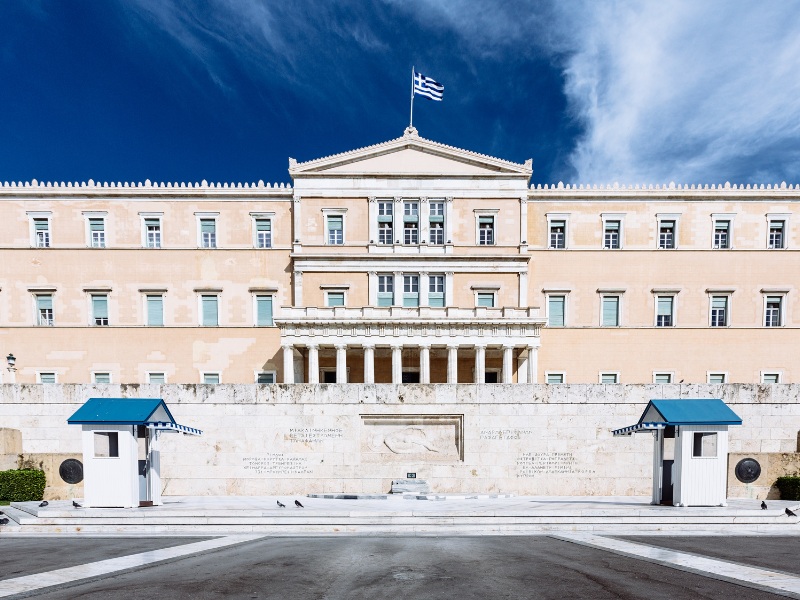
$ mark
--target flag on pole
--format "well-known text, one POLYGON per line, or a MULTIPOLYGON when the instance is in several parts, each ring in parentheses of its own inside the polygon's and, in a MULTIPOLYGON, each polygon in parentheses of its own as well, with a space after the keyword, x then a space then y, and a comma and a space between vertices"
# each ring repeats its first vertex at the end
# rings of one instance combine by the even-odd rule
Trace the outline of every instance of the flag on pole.
POLYGON ((415 71, 414 76, 413 94, 417 94, 436 101, 442 101, 443 97, 444 86, 431 78, 423 75, 415 71))

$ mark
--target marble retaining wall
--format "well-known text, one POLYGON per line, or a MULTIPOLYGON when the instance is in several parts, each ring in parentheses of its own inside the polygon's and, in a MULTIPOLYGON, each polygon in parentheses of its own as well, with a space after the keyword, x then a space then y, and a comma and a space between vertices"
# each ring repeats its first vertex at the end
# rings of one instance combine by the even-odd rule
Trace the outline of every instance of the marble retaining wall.
MULTIPOLYGON (((428 481, 433 492, 501 492, 542 495, 650 495, 653 439, 649 433, 613 439, 611 430, 636 423, 650 398, 722 398, 743 418, 744 426, 731 428, 730 453, 795 453, 800 425, 799 385, 418 385, 365 384, 225 385, 22 385, 0 384, 0 427, 20 430, 25 454, 80 454, 80 427, 66 425, 66 420, 88 397, 163 397, 178 422, 204 430, 203 437, 163 434, 162 475, 165 495, 251 495, 338 492, 388 492, 391 480, 412 473, 428 481)), ((733 495, 737 495, 735 482, 728 482, 733 495)))

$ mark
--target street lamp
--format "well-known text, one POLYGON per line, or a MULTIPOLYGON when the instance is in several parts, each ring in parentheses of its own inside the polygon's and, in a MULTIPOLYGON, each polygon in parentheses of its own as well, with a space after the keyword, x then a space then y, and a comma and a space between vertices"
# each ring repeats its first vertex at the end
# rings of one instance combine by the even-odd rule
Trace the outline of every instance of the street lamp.
POLYGON ((8 365, 7 369, 10 373, 16 371, 15 362, 16 364, 16 357, 11 353, 8 354, 6 358, 7 364, 8 365))

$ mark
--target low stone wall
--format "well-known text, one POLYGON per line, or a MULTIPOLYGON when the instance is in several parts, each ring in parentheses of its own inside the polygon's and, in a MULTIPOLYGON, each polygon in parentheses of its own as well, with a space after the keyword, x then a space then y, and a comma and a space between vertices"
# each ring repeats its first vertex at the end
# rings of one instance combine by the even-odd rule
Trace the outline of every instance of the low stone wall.
POLYGON ((780 499, 780 493, 775 484, 778 477, 790 475, 797 475, 800 471, 800 453, 796 452, 788 453, 729 453, 728 462, 728 498, 780 499), (743 483, 736 478, 735 471, 736 466, 742 459, 755 459, 760 464, 761 472, 758 478, 751 483, 743 483))
POLYGON ((164 495, 282 495, 335 492, 389 492, 391 481, 411 473, 428 481, 433 492, 500 492, 542 495, 650 495, 652 471, 652 437, 649 433, 613 439, 611 430, 635 423, 651 398, 722 398, 745 422, 730 430, 730 453, 795 453, 800 422, 799 386, 793 385, 405 385, 378 384, 214 385, 5 385, 0 386, 0 422, 21 432, 25 454, 80 454, 80 427, 66 425, 66 420, 88 397, 163 397, 178 422, 204 430, 202 438, 166 433, 162 436, 162 475, 164 495))

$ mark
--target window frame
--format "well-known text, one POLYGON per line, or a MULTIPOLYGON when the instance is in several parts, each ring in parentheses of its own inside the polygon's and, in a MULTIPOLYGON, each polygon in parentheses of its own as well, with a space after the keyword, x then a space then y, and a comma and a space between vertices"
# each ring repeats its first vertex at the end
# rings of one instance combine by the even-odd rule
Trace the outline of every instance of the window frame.
POLYGON ((600 371, 598 374, 598 383, 604 385, 616 385, 620 383, 620 371, 600 371), (614 376, 614 382, 604 382, 603 379, 607 376, 614 376))
POLYGON ((201 327, 220 327, 221 301, 221 292, 209 290, 197 291, 198 297, 198 325, 201 327), (203 299, 206 297, 214 297, 216 300, 216 324, 205 324, 205 317, 203 299))
POLYGON ((763 301, 762 320, 762 327, 767 328, 780 328, 786 326, 786 299, 789 292, 783 291, 762 290, 763 301), (778 324, 768 324, 767 320, 770 300, 776 298, 777 298, 779 303, 778 312, 778 324))
POLYGON ((156 290, 151 291, 149 290, 142 290, 143 302, 144 327, 165 327, 165 312, 164 308, 165 300, 165 292, 156 290), (160 297, 161 302, 161 324, 154 324, 150 322, 150 298, 160 297))
POLYGON ((93 327, 106 327, 110 326, 110 291, 98 290, 96 291, 87 291, 89 302, 89 325, 93 327), (97 316, 96 309, 95 298, 104 300, 106 317, 97 316))
POLYGON ((33 291, 32 293, 34 305, 34 326, 41 327, 51 327, 55 326, 55 293, 52 291, 33 291), (39 300, 44 297, 49 297, 50 301, 50 313, 49 322, 43 322, 48 319, 43 319, 41 312, 43 310, 49 310, 47 309, 41 309, 39 305, 39 300))
POLYGON ((111 371, 91 371, 92 383, 98 385, 104 385, 113 384, 113 375, 111 371), (97 375, 108 375, 108 382, 97 382, 97 375))
POLYGON ((324 295, 325 307, 335 308, 338 307, 346 307, 348 298, 348 290, 341 288, 334 288, 336 289, 325 290, 324 295), (341 296, 342 304, 332 304, 330 303, 333 298, 337 298, 341 296))
POLYGON ((208 212, 202 213, 195 213, 197 225, 197 247, 200 249, 217 249, 219 246, 219 213, 217 212, 212 213, 208 212), (202 230, 204 221, 209 221, 213 222, 213 231, 210 235, 214 236, 206 239, 202 230))
POLYGON ((658 385, 670 385, 674 383, 675 375, 674 371, 666 371, 661 370, 657 371, 652 371, 652 383, 658 385), (658 381, 658 377, 666 377, 669 381, 658 381))
POLYGON ((376 288, 377 288, 376 305, 379 307, 386 307, 394 305, 394 280, 395 278, 394 273, 377 273, 376 288), (382 286, 385 291, 380 291, 382 286), (385 301, 388 300, 388 305, 385 301))
POLYGON ((691 459, 709 459, 713 460, 719 458, 719 449, 720 441, 719 432, 713 431, 692 431, 692 448, 691 459), (713 455, 704 453, 702 440, 704 436, 713 437, 714 441, 713 448, 713 455), (698 439, 701 442, 698 444, 698 439))
POLYGON ((381 199, 377 201, 376 219, 377 218, 378 245, 391 245, 395 243, 394 232, 394 205, 395 203, 393 199, 381 199), (386 238, 388 232, 388 242, 386 238), (388 206, 388 212, 386 209, 388 206))
POLYGON ((676 213, 665 213, 656 215, 657 220, 656 241, 656 248, 660 250, 674 250, 679 248, 679 244, 680 214, 676 213), (673 226, 672 233, 672 244, 662 246, 662 235, 661 230, 665 223, 668 223, 671 222, 673 226))
POLYGON ((447 279, 445 273, 428 273, 428 306, 438 308, 442 308, 447 306, 447 279), (441 291, 438 291, 439 285, 439 281, 441 284, 441 291), (435 304, 431 300, 438 300, 435 304), (441 303, 438 302, 441 298, 441 303))
POLYGON ((324 235, 324 245, 331 246, 344 246, 347 242, 347 222, 346 218, 347 208, 322 208, 323 215, 324 235), (341 230, 335 230, 331 229, 331 218, 337 219, 341 219, 341 230), (335 231, 341 231, 341 241, 331 241, 331 234, 335 231))
POLYGON ((729 250, 733 248, 733 239, 734 221, 735 213, 712 213, 711 216, 712 225, 711 234, 711 249, 716 250, 729 250), (717 224, 721 222, 727 222, 727 245, 723 246, 716 243, 717 229, 718 229, 717 224))
POLYGON ((779 384, 783 383, 783 371, 779 369, 770 369, 766 370, 761 370, 759 379, 761 385, 779 384), (768 377, 773 375, 777 378, 775 382, 767 382, 764 380, 768 377))
POLYGON ((139 214, 141 221, 141 225, 142 247, 148 249, 161 249, 163 246, 163 213, 155 213, 143 212, 139 214), (152 245, 151 246, 150 241, 147 221, 151 221, 154 220, 158 221, 157 242, 152 245))
POLYGON ((403 287, 402 292, 402 306, 409 308, 416 308, 420 307, 421 294, 420 293, 421 277, 419 273, 401 273, 403 287), (414 291, 414 287, 416 287, 416 291, 414 291))
POLYGON ((276 293, 269 291, 252 291, 253 327, 274 327, 275 303, 276 293), (270 316, 266 325, 259 322, 259 298, 270 298, 270 316))
POLYGON ((273 233, 274 235, 275 213, 273 212, 250 212, 251 219, 252 237, 253 247, 257 249, 272 249, 274 245, 273 233), (268 237, 266 245, 260 245, 260 232, 258 228, 260 221, 266 221, 268 224, 268 237))
POLYGON ((728 372, 724 371, 707 371, 706 378, 706 383, 710 385, 722 385, 728 383, 728 372), (712 379, 717 376, 721 376, 722 381, 718 382, 713 382, 712 379))
POLYGON ((258 385, 273 385, 278 383, 276 370, 255 370, 254 373, 254 383, 258 385), (259 382, 259 377, 263 375, 267 375, 271 376, 272 380, 271 382, 259 382))
POLYGON ((428 229, 428 242, 430 245, 441 246, 445 245, 445 234, 446 204, 445 199, 437 199, 433 200, 429 200, 428 229), (441 207, 441 214, 437 208, 435 212, 433 207, 441 207), (437 240, 440 236, 441 241, 437 240))
POLYGON ((200 371, 200 383, 203 385, 219 385, 222 383, 220 371, 200 371), (210 377, 216 377, 217 382, 207 381, 205 380, 210 377))
POLYGON ((546 213, 547 225, 547 248, 551 250, 564 250, 569 248, 569 218, 571 216, 567 213, 546 213), (563 232, 554 232, 554 228, 563 227, 563 232), (556 237, 556 242, 554 245, 554 234, 561 237, 556 237))
POLYGON ((497 226, 499 209, 474 209, 475 221, 475 246, 497 246, 497 226), (492 240, 483 240, 482 231, 488 231, 492 240), (487 224, 491 226, 487 228, 481 227, 482 224, 487 224))
POLYGON ((475 300, 475 308, 497 308, 497 294, 495 291, 481 290, 477 290, 474 292, 475 300), (481 301, 484 300, 488 300, 490 304, 482 304, 481 301))
POLYGON ((602 228, 601 235, 601 248, 604 250, 621 250, 624 246, 623 234, 624 230, 624 221, 625 213, 601 213, 602 228), (606 245, 606 236, 609 223, 617 223, 617 246, 615 247, 606 245))
POLYGON ((622 301, 622 292, 606 292, 600 291, 600 305, 599 326, 606 328, 617 328, 621 327, 622 301), (605 301, 608 299, 616 299, 616 323, 612 325, 605 323, 605 301))
POLYGON ((48 385, 53 384, 58 384, 58 371, 42 370, 36 370, 36 383, 48 385), (43 376, 48 376, 53 375, 53 381, 46 381, 46 382, 42 380, 43 376))
POLYGON ((677 327, 677 305, 678 291, 667 291, 653 290, 654 304, 654 317, 653 326, 657 328, 672 328, 677 327), (670 324, 666 325, 659 325, 659 298, 671 298, 671 305, 670 324))
POLYGON ((567 327, 568 319, 568 298, 569 292, 565 290, 552 290, 545 292, 545 301, 546 313, 545 315, 547 327, 562 328, 567 327), (551 315, 551 309, 550 305, 551 299, 559 297, 563 298, 562 313, 562 325, 554 325, 550 323, 551 315))
POLYGON ((546 371, 545 374, 544 381, 546 385, 561 385, 566 384, 566 371, 546 371), (561 381, 548 381, 552 377, 559 377, 561 381))
POLYGON ((83 211, 85 233, 86 237, 86 244, 88 248, 107 248, 107 217, 108 213, 105 211, 83 211), (95 243, 95 232, 92 228, 92 221, 102 221, 102 228, 99 232, 103 235, 98 237, 98 243, 95 243))
POLYGON ((789 213, 766 213, 766 229, 767 233, 766 238, 766 249, 771 250, 784 250, 789 248, 789 226, 791 214, 789 213), (772 223, 778 221, 782 222, 781 235, 781 245, 776 247, 775 245, 770 243, 772 235, 772 223))
POLYGON ((708 293, 709 302, 708 325, 711 328, 723 328, 730 327, 731 321, 731 302, 732 292, 726 292, 710 290, 708 293), (714 317, 714 300, 718 298, 725 298, 725 318, 723 324, 714 324, 715 320, 714 317))
POLYGON ((145 374, 146 383, 152 385, 163 385, 168 383, 168 376, 166 371, 147 371, 145 374), (163 382, 152 382, 152 375, 159 375, 163 376, 163 382))
POLYGON ((52 244, 53 234, 52 230, 53 220, 51 211, 30 211, 26 213, 29 219, 30 244, 32 248, 51 248, 52 244), (36 221, 46 221, 47 228, 43 230, 44 234, 42 237, 43 243, 39 244, 39 231, 36 227, 36 221))

